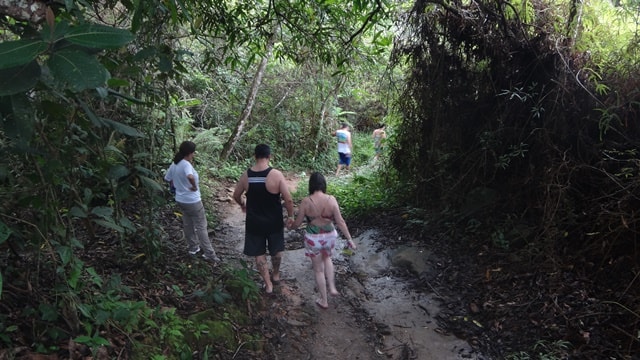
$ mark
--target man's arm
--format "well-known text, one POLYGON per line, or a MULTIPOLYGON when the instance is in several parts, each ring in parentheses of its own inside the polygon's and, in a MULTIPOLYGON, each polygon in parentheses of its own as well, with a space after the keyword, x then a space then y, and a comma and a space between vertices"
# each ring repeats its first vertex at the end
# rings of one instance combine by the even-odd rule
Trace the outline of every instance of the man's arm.
POLYGON ((294 213, 293 203, 292 196, 290 193, 285 177, 280 172, 280 184, 279 188, 280 192, 285 204, 285 206, 289 219, 293 219, 294 213))
POLYGON ((306 210, 308 201, 308 197, 302 200, 298 208, 298 213, 295 219, 296 220, 290 220, 292 221, 286 225, 290 229, 295 229, 301 225, 304 219, 306 214, 306 210))
POLYGON ((243 211, 246 211, 246 205, 242 199, 242 195, 246 192, 247 188, 248 178, 247 172, 245 172, 240 178, 235 187, 233 195, 233 198, 238 205, 240 205, 243 211))

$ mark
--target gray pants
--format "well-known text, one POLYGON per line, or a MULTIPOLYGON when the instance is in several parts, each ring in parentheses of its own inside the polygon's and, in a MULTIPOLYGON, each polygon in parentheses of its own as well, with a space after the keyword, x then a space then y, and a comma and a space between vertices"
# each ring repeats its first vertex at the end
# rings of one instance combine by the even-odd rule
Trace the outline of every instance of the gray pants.
POLYGON ((215 252, 208 237, 207 222, 203 203, 200 201, 193 204, 177 203, 182 211, 183 215, 183 230, 189 251, 194 252, 199 249, 203 249, 203 255, 208 258, 212 258, 216 256, 215 252))

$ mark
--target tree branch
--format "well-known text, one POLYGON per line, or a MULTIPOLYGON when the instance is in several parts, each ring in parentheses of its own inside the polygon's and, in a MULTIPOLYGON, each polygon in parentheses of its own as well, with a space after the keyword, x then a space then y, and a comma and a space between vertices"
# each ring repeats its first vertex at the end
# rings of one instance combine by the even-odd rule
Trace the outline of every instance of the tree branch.
POLYGON ((349 39, 345 42, 345 45, 351 43, 357 36, 363 32, 376 14, 382 10, 382 5, 380 1, 381 0, 376 0, 376 8, 371 12, 369 14, 365 20, 362 25, 356 32, 351 35, 349 39))

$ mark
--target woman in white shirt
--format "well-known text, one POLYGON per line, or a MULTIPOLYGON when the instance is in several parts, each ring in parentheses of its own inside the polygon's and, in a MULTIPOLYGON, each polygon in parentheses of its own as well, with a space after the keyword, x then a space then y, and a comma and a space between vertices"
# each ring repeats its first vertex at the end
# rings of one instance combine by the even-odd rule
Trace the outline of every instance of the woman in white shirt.
POLYGON ((211 262, 216 262, 220 261, 213 248, 208 236, 207 221, 199 187, 199 176, 192 164, 195 153, 196 145, 190 141, 185 141, 180 144, 179 150, 176 154, 170 167, 165 176, 165 180, 173 184, 175 188, 175 200, 182 212, 183 225, 183 229, 188 248, 189 254, 195 255, 202 250, 204 259, 211 262))

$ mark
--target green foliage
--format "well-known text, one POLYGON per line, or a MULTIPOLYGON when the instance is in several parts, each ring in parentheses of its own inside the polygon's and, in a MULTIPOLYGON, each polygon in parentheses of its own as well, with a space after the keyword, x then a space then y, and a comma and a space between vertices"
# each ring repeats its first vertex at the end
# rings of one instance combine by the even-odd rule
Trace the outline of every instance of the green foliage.
POLYGON ((385 172, 366 169, 350 177, 334 177, 328 178, 327 193, 335 196, 339 204, 344 217, 359 217, 386 208, 394 208, 398 206, 396 202, 401 189, 394 180, 393 171, 385 172))
POLYGON ((0 343, 4 345, 3 347, 6 348, 13 343, 10 338, 11 334, 16 332, 18 330, 18 326, 14 325, 8 325, 6 319, 6 315, 2 315, 0 318, 0 343))
POLYGON ((209 281, 205 287, 201 289, 194 291, 194 295, 200 298, 208 304, 212 306, 222 304, 231 299, 233 297, 225 291, 225 286, 209 281))
POLYGON ((528 150, 527 148, 528 144, 521 143, 518 145, 510 145, 508 149, 509 152, 501 155, 498 157, 497 162, 495 166, 505 170, 511 163, 514 158, 524 158, 528 150))
POLYGON ((553 341, 539 340, 535 344, 530 352, 525 351, 512 354, 505 356, 505 360, 559 360, 568 358, 570 354, 571 343, 567 341, 561 340, 553 341))
POLYGON ((216 166, 209 169, 210 172, 219 178, 232 180, 235 181, 240 178, 242 174, 247 168, 251 166, 248 159, 243 162, 236 162, 238 161, 230 162, 224 162, 216 166))
POLYGON ((576 47, 579 51, 588 51, 592 62, 597 65, 597 69, 606 71, 615 70, 620 71, 624 67, 634 63, 637 55, 636 27, 637 23, 636 4, 621 2, 619 6, 615 6, 612 2, 604 0, 596 0, 584 4, 581 9, 585 14, 580 18, 583 22, 575 24, 580 34, 577 38, 576 47))
POLYGON ((225 269, 224 277, 225 277, 224 283, 225 287, 234 298, 244 301, 256 302, 259 298, 259 289, 254 279, 255 271, 243 260, 240 261, 241 267, 236 269, 230 268, 225 269))
POLYGON ((367 165, 372 161, 374 154, 375 156, 374 145, 371 137, 371 133, 367 132, 362 132, 356 131, 352 133, 353 152, 352 157, 352 166, 357 168, 358 167, 367 165))
POLYGON ((109 341, 106 339, 102 337, 97 332, 92 336, 79 336, 74 339, 75 342, 87 345, 90 348, 97 348, 101 346, 106 346, 110 345, 109 341))
POLYGON ((93 54, 93 49, 112 49, 122 47, 133 40, 132 34, 126 30, 116 28, 103 25, 86 23, 78 25, 74 25, 64 21, 60 21, 52 28, 45 26, 40 34, 40 39, 24 39, 0 43, 0 76, 3 80, 0 84, 0 96, 19 94, 35 86, 38 81, 50 83, 46 77, 48 73, 53 76, 52 83, 74 92, 105 86, 109 74, 106 69, 93 54), (42 71, 39 65, 40 60, 50 72, 42 71))

